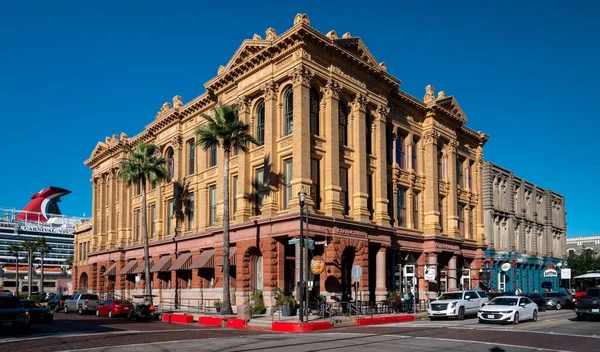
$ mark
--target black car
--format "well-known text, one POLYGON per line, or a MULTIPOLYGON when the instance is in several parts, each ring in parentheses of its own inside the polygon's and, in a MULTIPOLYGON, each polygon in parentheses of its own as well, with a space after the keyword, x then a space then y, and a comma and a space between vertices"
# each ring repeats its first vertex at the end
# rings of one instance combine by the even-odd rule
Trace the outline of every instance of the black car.
POLYGON ((21 304, 24 309, 29 313, 31 323, 39 322, 48 323, 53 320, 53 314, 52 310, 51 310, 46 307, 41 306, 30 300, 21 300, 21 304))
POLYGON ((55 312, 62 312, 64 308, 64 301, 72 297, 69 295, 58 294, 49 302, 48 307, 54 311, 55 312))
POLYGON ((546 301, 544 297, 540 294, 538 293, 531 293, 529 294, 528 294, 523 295, 527 297, 530 299, 535 303, 537 304, 539 311, 546 311, 547 307, 546 306, 546 301))
POLYGON ((572 300, 570 296, 565 292, 544 292, 542 295, 546 301, 546 307, 559 310, 563 308, 572 308, 574 305, 572 300))

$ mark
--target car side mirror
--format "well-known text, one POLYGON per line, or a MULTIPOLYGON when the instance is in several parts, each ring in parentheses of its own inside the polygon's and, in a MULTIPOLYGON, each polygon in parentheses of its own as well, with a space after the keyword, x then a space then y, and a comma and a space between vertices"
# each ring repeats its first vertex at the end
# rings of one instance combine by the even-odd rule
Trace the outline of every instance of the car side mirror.
POLYGON ((526 307, 527 304, 525 303, 521 303, 520 306, 522 307, 526 307))

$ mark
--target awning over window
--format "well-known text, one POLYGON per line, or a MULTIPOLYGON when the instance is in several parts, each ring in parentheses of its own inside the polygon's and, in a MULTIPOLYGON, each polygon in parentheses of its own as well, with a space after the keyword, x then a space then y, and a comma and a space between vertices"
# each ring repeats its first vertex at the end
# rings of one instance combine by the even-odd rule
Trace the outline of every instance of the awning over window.
POLYGON ((168 272, 171 265, 171 258, 168 254, 164 256, 160 257, 158 261, 151 267, 150 271, 151 273, 158 272, 168 272))
POLYGON ((191 264, 192 260, 192 253, 187 252, 189 253, 182 253, 177 259, 174 264, 170 267, 169 271, 186 270, 188 270, 191 264))
MULTIPOLYGON (((229 255, 230 261, 230 265, 236 265, 236 247, 230 247, 230 257, 229 255)), ((216 265, 221 266, 223 265, 223 257, 221 257, 216 264, 216 265)))
POLYGON ((129 274, 133 274, 133 272, 135 269, 138 262, 136 261, 138 260, 131 260, 123 267, 119 273, 121 275, 129 274))
POLYGON ((106 269, 102 276, 106 277, 107 276, 115 276, 116 274, 116 270, 117 262, 116 262, 112 264, 106 269))
POLYGON ((214 268, 214 249, 208 249, 203 251, 197 259, 190 265, 189 269, 213 268, 214 268))
MULTIPOLYGON (((135 270, 132 272, 135 274, 141 273, 145 273, 145 260, 141 260, 139 264, 135 270)), ((152 267, 152 262, 150 262, 151 264, 152 267)))

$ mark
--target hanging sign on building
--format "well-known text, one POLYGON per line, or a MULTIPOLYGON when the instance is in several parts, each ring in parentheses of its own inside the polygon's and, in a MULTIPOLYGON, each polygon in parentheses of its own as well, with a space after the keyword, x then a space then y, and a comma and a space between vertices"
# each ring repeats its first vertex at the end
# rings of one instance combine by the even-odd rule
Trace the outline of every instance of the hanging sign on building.
POLYGON ((507 263, 502 264, 501 269, 501 270, 506 272, 507 271, 511 269, 511 264, 507 262, 507 263))
POLYGON ((312 259, 310 263, 310 268, 312 273, 316 275, 320 274, 324 271, 325 267, 325 262, 324 260, 321 256, 317 255, 312 258, 312 259))
POLYGON ((557 271, 553 269, 547 269, 546 271, 545 269, 543 276, 546 277, 557 277, 558 275, 557 271))
POLYGON ((435 266, 425 266, 424 269, 424 279, 427 281, 434 281, 436 278, 436 270, 435 266))
POLYGON ((562 268, 561 271, 561 279, 571 279, 571 268, 562 268))

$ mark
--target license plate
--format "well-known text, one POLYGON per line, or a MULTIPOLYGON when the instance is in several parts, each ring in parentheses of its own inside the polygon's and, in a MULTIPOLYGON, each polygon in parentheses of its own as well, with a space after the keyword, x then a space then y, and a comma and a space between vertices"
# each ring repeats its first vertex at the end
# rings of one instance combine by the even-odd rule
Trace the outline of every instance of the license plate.
POLYGON ((129 307, 125 307, 124 310, 129 310, 130 308, 129 307))
POLYGON ((592 309, 592 313, 599 313, 600 311, 600 309, 592 309))
POLYGON ((487 315, 488 320, 489 319, 493 319, 494 317, 494 315, 487 315))

